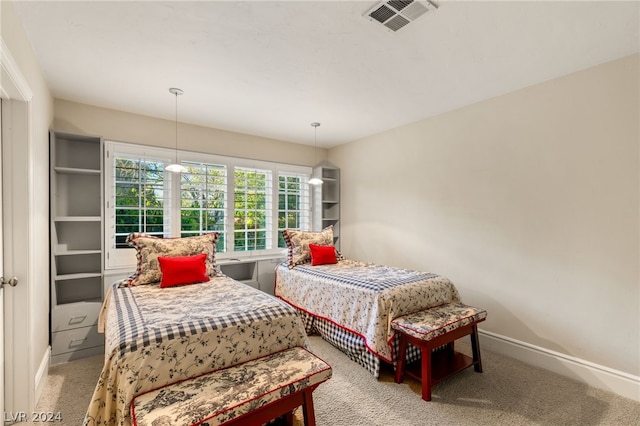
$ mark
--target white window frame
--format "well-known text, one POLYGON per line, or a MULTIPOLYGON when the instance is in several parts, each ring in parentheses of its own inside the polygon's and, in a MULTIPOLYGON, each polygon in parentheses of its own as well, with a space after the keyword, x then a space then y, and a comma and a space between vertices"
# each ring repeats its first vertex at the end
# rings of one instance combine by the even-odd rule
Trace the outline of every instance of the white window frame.
MULTIPOLYGON (((279 176, 290 177, 301 177, 300 187, 303 192, 306 188, 306 194, 302 193, 300 194, 301 200, 301 205, 299 209, 301 212, 305 210, 311 212, 312 198, 312 190, 309 186, 308 182, 310 178, 310 174, 306 173, 301 169, 296 171, 290 168, 286 169, 278 169, 276 172, 275 180, 274 184, 278 186, 279 190, 279 176)), ((274 200, 275 208, 274 217, 276 235, 280 230, 278 224, 278 219, 280 210, 279 207, 278 191, 275 191, 274 200)), ((300 225, 300 229, 307 230, 311 230, 312 217, 310 213, 309 215, 301 217, 300 225)), ((277 237, 275 243, 277 248, 278 241, 277 237)))
MULTIPOLYGON (((225 199, 225 205, 223 209, 225 216, 225 222, 222 230, 226 235, 228 221, 229 221, 228 215, 229 203, 228 191, 229 185, 229 168, 224 159, 219 159, 211 156, 204 162, 201 155, 196 158, 192 159, 188 157, 181 158, 180 163, 188 167, 192 164, 203 164, 217 166, 223 166, 225 170, 225 181, 224 190, 226 198, 225 199)), ((182 214, 182 180, 183 174, 180 174, 180 180, 179 201, 180 205, 179 214, 182 214)), ((180 224, 179 234, 182 235, 182 225, 180 224)), ((225 240, 225 247, 229 242, 225 240)), ((200 229, 199 232, 207 232, 200 229)))
MULTIPOLYGON (((235 173, 238 171, 248 172, 255 171, 265 175, 265 187, 264 191, 266 200, 264 211, 266 215, 264 228, 260 228, 266 233, 265 240, 266 249, 259 250, 259 252, 270 252, 273 248, 273 229, 272 225, 273 215, 273 208, 272 210, 273 199, 276 193, 273 187, 274 178, 273 177, 274 173, 272 169, 268 169, 263 167, 246 167, 235 165, 233 169, 234 180, 233 185, 233 194, 229 198, 233 200, 234 208, 234 220, 228 222, 233 222, 233 226, 231 226, 229 236, 231 241, 227 247, 231 253, 231 249, 236 254, 252 251, 254 252, 257 250, 249 250, 235 251, 236 233, 240 233, 247 234, 252 231, 248 229, 238 230, 235 229, 235 201, 236 190, 235 173)), ((241 209, 246 214, 249 210, 241 209)))
MULTIPOLYGON (((105 148, 104 186, 105 202, 105 226, 104 231, 105 257, 105 269, 113 269, 136 266, 135 249, 115 249, 115 208, 114 204, 115 196, 115 176, 114 157, 116 153, 124 157, 157 161, 169 164, 174 160, 166 149, 135 145, 125 143, 108 141, 104 144, 105 148)), ((171 199, 168 195, 173 187, 173 180, 165 174, 164 203, 165 217, 171 214, 173 204, 171 199)), ((168 223, 163 223, 165 236, 169 236, 168 223)))
MULTIPOLYGON (((105 199, 105 270, 131 268, 136 267, 135 249, 115 248, 115 207, 113 203, 115 192, 113 159, 116 154, 128 157, 167 162, 193 162, 225 165, 227 169, 227 204, 225 221, 226 251, 216 253, 216 258, 222 260, 281 256, 285 255, 285 250, 278 247, 278 179, 281 174, 301 176, 306 184, 312 173, 311 167, 194 152, 160 148, 107 140, 105 144, 105 171, 104 175, 105 199), (270 249, 262 250, 234 251, 234 178, 234 171, 236 167, 247 169, 271 170, 271 214, 267 222, 270 238, 270 249)), ((180 200, 181 174, 166 172, 165 179, 165 190, 168 194, 165 199, 165 216, 169 219, 165 226, 165 237, 179 237, 181 230, 180 200)), ((304 207, 309 213, 300 224, 310 230, 312 211, 312 188, 306 187, 307 194, 303 196, 304 207)))

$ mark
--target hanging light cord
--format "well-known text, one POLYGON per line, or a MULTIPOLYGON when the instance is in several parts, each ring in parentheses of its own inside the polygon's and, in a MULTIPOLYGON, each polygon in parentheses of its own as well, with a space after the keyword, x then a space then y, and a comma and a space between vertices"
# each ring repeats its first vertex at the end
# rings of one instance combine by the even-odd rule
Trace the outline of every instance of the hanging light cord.
MULTIPOLYGON (((311 125, 314 129, 314 165, 316 164, 317 160, 317 129, 320 125, 320 123, 318 122, 312 122, 311 125)), ((318 185, 323 183, 322 179, 317 177, 312 177, 312 179, 310 179, 309 183, 313 185, 318 185)))
POLYGON ((178 141, 178 100, 177 102, 178 95, 178 91, 174 89, 175 101, 175 141, 176 157, 177 159, 178 141))
POLYGON ((177 172, 182 173, 188 171, 185 167, 177 163, 178 157, 178 103, 177 99, 179 95, 183 94, 182 90, 178 88, 170 88, 169 91, 170 93, 175 95, 175 155, 176 163, 169 164, 165 169, 171 172, 177 172))

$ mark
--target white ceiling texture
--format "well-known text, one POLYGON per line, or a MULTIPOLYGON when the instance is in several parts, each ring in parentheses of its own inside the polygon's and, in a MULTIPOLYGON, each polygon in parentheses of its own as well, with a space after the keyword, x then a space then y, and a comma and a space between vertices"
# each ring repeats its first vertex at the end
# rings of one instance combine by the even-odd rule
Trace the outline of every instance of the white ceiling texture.
POLYGON ((467 1, 439 0, 433 4, 418 0, 431 10, 395 32, 365 15, 380 2, 372 1, 56 1, 18 1, 14 4, 55 98, 174 120, 175 98, 167 89, 178 86, 186 92, 178 100, 179 121, 299 143, 314 144, 313 120, 323 123, 317 134, 317 146, 335 146, 640 51, 640 1, 467 1))

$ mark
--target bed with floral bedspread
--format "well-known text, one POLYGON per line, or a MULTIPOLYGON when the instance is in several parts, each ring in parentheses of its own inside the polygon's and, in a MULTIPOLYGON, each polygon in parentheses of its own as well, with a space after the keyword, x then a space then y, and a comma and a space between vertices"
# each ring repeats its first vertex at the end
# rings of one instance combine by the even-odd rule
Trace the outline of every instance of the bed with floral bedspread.
POLYGON ((275 295, 306 314, 308 322, 316 322, 313 326, 306 325, 308 331, 317 331, 370 371, 377 377, 379 372, 379 359, 392 364, 395 360, 394 351, 394 332, 391 327, 391 321, 397 317, 447 303, 461 301, 457 289, 449 279, 435 274, 404 269, 346 259, 342 259, 333 264, 312 265, 308 263, 291 266, 286 263, 279 264, 276 271, 275 295), (358 345, 362 345, 366 353, 359 353, 358 345))
POLYGON ((302 321, 291 306, 258 290, 224 276, 210 278, 209 282, 165 288, 153 284, 129 287, 114 285, 104 302, 99 325, 105 331, 105 363, 93 395, 84 421, 84 425, 131 425, 130 404, 133 397, 144 392, 215 370, 240 363, 296 346, 308 347, 308 342, 302 321))

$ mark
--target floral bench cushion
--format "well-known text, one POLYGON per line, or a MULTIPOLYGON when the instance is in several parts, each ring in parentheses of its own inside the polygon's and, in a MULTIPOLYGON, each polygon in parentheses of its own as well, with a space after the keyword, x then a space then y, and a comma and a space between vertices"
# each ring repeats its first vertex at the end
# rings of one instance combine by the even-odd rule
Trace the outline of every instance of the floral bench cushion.
POLYGON ((456 329, 475 322, 478 322, 485 319, 487 315, 486 310, 481 309, 459 303, 448 303, 436 307, 395 318, 391 323, 392 328, 397 331, 402 332, 419 339, 427 341, 456 329))
POLYGON ((203 423, 210 426, 218 425, 309 387, 318 385, 331 377, 332 371, 330 366, 303 348, 296 347, 270 355, 170 385, 136 396, 131 405, 132 424, 139 426, 174 425, 191 425, 203 423))

